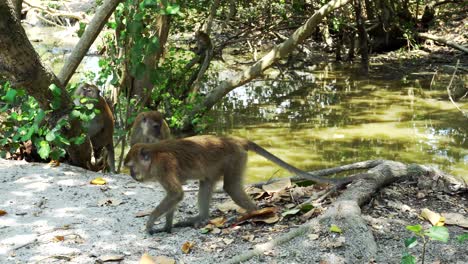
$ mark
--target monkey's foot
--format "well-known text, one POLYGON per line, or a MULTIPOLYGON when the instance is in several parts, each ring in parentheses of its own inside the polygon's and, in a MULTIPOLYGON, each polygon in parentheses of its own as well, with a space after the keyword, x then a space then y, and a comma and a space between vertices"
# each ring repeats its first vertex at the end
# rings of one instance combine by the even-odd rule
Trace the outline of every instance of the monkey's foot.
POLYGON ((171 233, 172 230, 165 227, 161 228, 155 228, 147 229, 147 232, 151 235, 153 235, 157 233, 161 233, 163 232, 167 233, 171 233))
POLYGON ((198 217, 192 217, 182 221, 178 222, 175 225, 174 223, 174 227, 185 227, 192 226, 196 228, 200 228, 205 226, 208 224, 209 220, 204 218, 201 218, 197 216, 198 217))

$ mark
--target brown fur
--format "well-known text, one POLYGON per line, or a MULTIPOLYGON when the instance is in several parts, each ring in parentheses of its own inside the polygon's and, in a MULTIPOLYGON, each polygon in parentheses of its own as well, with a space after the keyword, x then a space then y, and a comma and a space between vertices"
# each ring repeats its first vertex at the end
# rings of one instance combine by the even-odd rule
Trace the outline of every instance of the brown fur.
POLYGON ((99 95, 99 90, 96 86, 84 83, 79 86, 75 91, 75 103, 76 105, 80 104, 80 98, 84 97, 89 98, 93 98, 98 100, 93 107, 101 112, 92 120, 88 124, 84 124, 88 129, 88 135, 91 141, 96 161, 101 160, 101 152, 104 147, 107 151, 107 161, 111 172, 115 172, 115 162, 113 141, 114 119, 111 109, 103 97, 99 95))
POLYGON ((132 126, 132 132, 130 142, 131 147, 137 143, 156 143, 162 140, 168 139, 172 136, 168 125, 164 119, 161 113, 157 111, 146 111, 138 114, 132 126))
POLYGON ((209 204, 214 184, 223 178, 223 188, 237 204, 248 211, 255 210, 256 206, 245 193, 242 182, 247 160, 247 151, 252 150, 279 165, 297 174, 321 183, 341 183, 341 180, 322 178, 311 175, 288 164, 254 143, 245 139, 239 138, 221 137, 205 135, 175 140, 166 140, 156 144, 135 144, 128 153, 125 159, 125 165, 130 168, 131 175, 135 180, 143 182, 152 181, 158 181, 166 191, 166 196, 151 214, 147 224, 147 232, 152 233, 162 231, 171 232, 173 216, 177 204, 182 200, 184 193, 181 185, 187 180, 200 180, 198 203, 200 211, 198 216, 174 225, 176 226, 203 225, 209 216, 209 204), (159 230, 152 229, 154 223, 162 214, 166 214, 166 222, 164 228, 159 230))
POLYGON ((212 48, 212 43, 210 38, 209 35, 202 31, 198 31, 195 33, 196 45, 195 52, 197 55, 201 55, 207 50, 211 50, 212 48))

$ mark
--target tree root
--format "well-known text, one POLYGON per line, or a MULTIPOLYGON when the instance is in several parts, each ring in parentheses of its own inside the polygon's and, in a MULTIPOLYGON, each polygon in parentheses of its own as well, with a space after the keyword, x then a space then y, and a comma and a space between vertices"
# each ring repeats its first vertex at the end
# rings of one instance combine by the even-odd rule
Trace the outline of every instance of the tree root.
POLYGON ((237 263, 244 262, 290 240, 311 232, 328 232, 330 226, 335 225, 341 228, 343 232, 342 234, 347 242, 345 246, 338 248, 335 254, 345 259, 350 263, 370 263, 377 253, 377 245, 373 235, 361 213, 361 206, 368 202, 376 192, 385 187, 398 180, 405 179, 411 177, 415 178, 420 182, 428 182, 427 179, 435 180, 440 184, 420 185, 426 187, 437 188, 442 191, 457 192, 468 191, 466 183, 461 182, 449 175, 441 172, 436 169, 415 164, 407 165, 399 162, 384 160, 379 161, 367 161, 330 169, 327 171, 343 171, 343 168, 353 168, 357 166, 356 164, 365 165, 362 167, 373 167, 367 171, 368 177, 357 180, 350 185, 322 215, 283 235, 266 243, 256 245, 253 249, 238 255, 225 263, 237 263))

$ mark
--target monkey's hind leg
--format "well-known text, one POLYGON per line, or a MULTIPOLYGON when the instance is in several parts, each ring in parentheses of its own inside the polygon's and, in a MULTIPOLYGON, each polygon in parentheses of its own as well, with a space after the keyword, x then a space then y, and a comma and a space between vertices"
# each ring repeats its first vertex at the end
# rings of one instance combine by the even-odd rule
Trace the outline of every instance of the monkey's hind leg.
POLYGON ((224 170, 224 183, 223 188, 229 195, 235 203, 249 212, 256 210, 257 208, 250 198, 244 190, 243 182, 243 178, 247 161, 247 152, 241 152, 237 159, 231 162, 224 170))

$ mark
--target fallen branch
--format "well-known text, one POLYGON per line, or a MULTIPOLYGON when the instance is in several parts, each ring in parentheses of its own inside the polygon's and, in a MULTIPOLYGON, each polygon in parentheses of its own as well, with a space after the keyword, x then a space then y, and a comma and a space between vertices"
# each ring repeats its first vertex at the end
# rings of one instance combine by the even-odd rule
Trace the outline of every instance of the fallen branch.
MULTIPOLYGON (((327 176, 347 171, 353 170, 357 170, 368 169, 373 168, 383 163, 385 160, 368 160, 364 161, 345 165, 332 168, 308 172, 310 174, 314 176, 321 177, 327 176)), ((279 179, 272 179, 265 182, 260 182, 250 185, 252 187, 261 188, 263 185, 272 183, 281 180, 279 179)), ((292 182, 307 181, 308 179, 301 177, 294 176, 289 178, 292 182)))
POLYGON ((465 47, 456 43, 445 39, 441 37, 436 36, 426 33, 417 33, 417 36, 422 38, 427 39, 433 40, 437 42, 442 43, 446 45, 459 50, 465 53, 468 53, 468 48, 465 47))
POLYGON ((466 117, 468 117, 468 114, 460 108, 457 104, 453 99, 451 94, 450 87, 451 87, 457 70, 459 65, 459 60, 457 60, 457 61, 454 72, 453 73, 450 82, 447 87, 447 92, 450 100, 455 107, 466 117))

